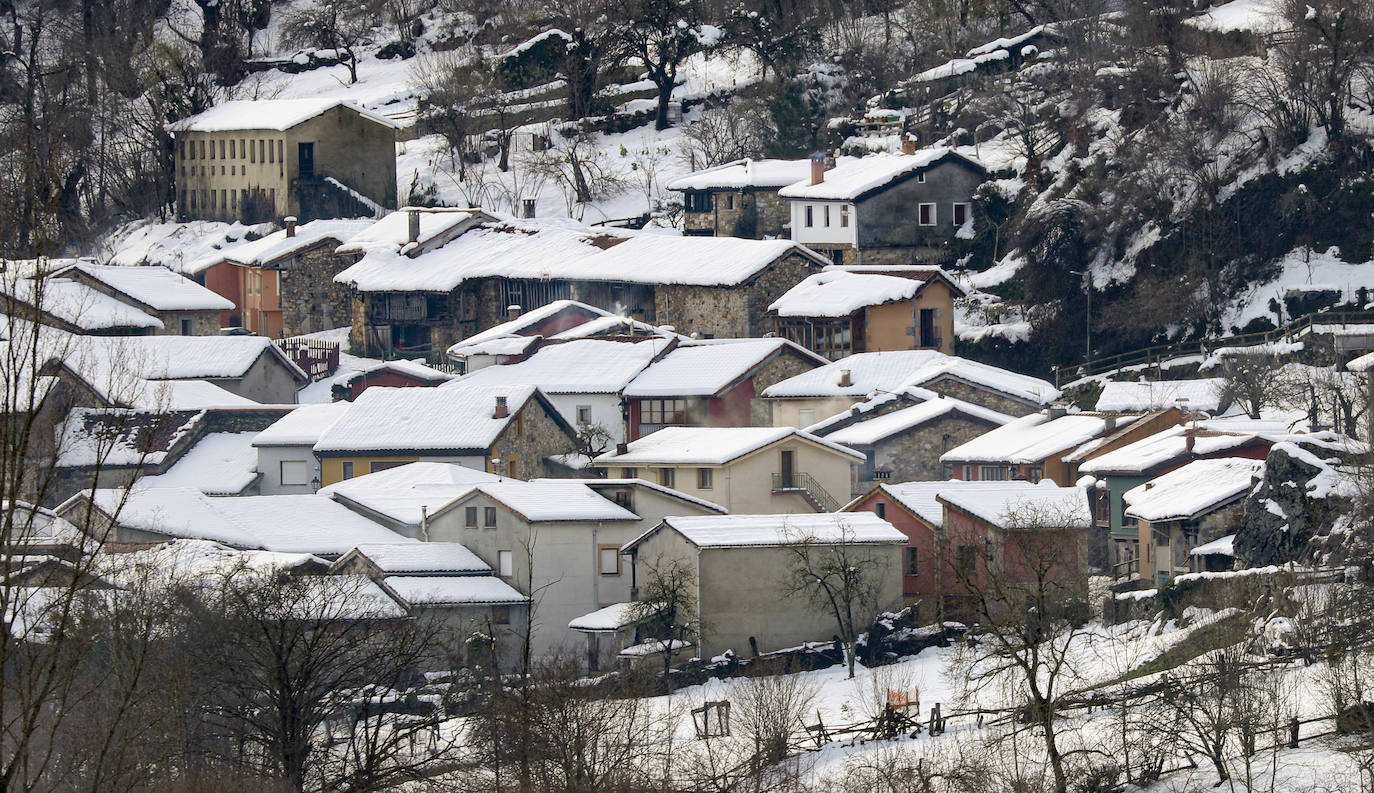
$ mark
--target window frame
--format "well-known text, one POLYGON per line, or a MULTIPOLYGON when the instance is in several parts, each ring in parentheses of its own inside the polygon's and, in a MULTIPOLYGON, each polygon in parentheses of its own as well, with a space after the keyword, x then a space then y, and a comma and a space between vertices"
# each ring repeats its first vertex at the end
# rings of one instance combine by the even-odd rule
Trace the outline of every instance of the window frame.
POLYGON ((978 481, 1008 481, 1010 478, 1006 467, 999 465, 980 465, 978 468, 978 481), (991 471, 992 475, 988 475, 991 471))
POLYGON ((355 465, 353 461, 341 461, 341 475, 344 480, 347 480, 355 477, 355 465))
POLYGON ((311 467, 309 461, 295 460, 281 460, 279 463, 279 483, 284 486, 294 486, 309 485, 311 480, 311 467), (289 466, 303 466, 305 475, 303 481, 288 481, 287 471, 289 466))
POLYGON ((908 545, 904 547, 903 564, 904 575, 911 576, 916 576, 920 575, 920 556, 918 546, 908 545))
POLYGON ((479 528, 478 523, 478 507, 474 506, 469 506, 464 508, 464 527, 474 529, 479 528))
POLYGON ((493 506, 487 506, 483 508, 483 521, 482 528, 493 529, 497 528, 497 509, 493 506))
POLYGON ((951 204, 952 210, 952 222, 955 227, 962 227, 971 217, 971 205, 967 202, 954 202, 951 204), (959 218, 962 212, 963 218, 959 218))
POLYGON ((707 467, 699 467, 697 470, 697 490, 713 490, 713 479, 714 469, 707 467))
POLYGON ((659 468, 659 484, 668 488, 675 489, 676 468, 670 467, 659 468))
POLYGON ((497 550, 497 572, 499 577, 508 579, 514 577, 514 555, 512 550, 497 550))
POLYGON ((917 220, 918 226, 925 227, 933 227, 938 225, 938 220, 937 205, 934 203, 923 202, 918 204, 917 220))
POLYGON ((597 545, 597 570, 599 576, 620 576, 623 572, 622 559, 619 546, 615 545, 597 545), (611 553, 615 563, 613 572, 608 572, 605 565, 607 552, 611 553))

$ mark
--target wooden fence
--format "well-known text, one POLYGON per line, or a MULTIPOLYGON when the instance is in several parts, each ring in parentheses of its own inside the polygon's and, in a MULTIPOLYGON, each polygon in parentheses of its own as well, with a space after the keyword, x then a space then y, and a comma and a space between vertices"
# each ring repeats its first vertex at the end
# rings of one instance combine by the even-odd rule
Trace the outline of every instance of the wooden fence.
POLYGON ((340 355, 340 343, 304 337, 286 337, 272 342, 314 381, 320 381, 334 374, 339 369, 340 355))

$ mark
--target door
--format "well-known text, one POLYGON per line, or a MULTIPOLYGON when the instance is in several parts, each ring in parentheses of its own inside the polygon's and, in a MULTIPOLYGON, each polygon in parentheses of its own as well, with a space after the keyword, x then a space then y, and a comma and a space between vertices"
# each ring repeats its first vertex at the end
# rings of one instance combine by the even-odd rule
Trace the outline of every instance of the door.
POLYGON ((923 308, 919 310, 919 331, 920 337, 919 346, 926 348, 940 347, 939 341, 936 336, 935 309, 923 308))
POLYGON ((780 476, 782 488, 790 488, 795 487, 795 452, 791 450, 781 450, 780 463, 781 467, 780 476))
POLYGON ((314 146, 313 142, 302 142, 298 144, 298 170, 300 178, 313 178, 315 169, 314 160, 314 146))

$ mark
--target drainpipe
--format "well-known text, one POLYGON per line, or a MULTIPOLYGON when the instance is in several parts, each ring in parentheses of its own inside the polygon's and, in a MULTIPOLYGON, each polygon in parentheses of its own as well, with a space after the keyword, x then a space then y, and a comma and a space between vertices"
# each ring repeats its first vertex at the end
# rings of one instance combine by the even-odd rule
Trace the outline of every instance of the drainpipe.
POLYGON ((420 528, 421 540, 427 542, 429 541, 428 527, 428 509, 427 505, 421 505, 421 517, 420 528))
POLYGON ((593 541, 592 545, 593 555, 593 567, 592 586, 593 602, 598 605, 602 602, 599 594, 600 560, 599 533, 601 526, 601 521, 597 521, 593 528, 593 541))

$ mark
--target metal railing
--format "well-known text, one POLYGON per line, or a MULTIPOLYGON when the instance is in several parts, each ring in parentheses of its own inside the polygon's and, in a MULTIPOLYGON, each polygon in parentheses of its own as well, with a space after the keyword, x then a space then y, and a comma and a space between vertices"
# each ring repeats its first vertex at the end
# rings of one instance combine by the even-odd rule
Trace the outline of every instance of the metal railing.
POLYGON ((841 507, 840 502, 809 474, 804 472, 794 472, 792 473, 773 473, 772 478, 772 490, 773 494, 784 493, 792 493, 803 495, 811 504, 821 512, 835 512, 841 507))

